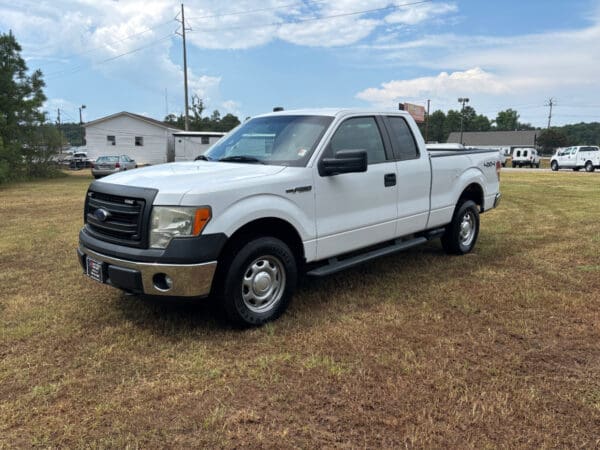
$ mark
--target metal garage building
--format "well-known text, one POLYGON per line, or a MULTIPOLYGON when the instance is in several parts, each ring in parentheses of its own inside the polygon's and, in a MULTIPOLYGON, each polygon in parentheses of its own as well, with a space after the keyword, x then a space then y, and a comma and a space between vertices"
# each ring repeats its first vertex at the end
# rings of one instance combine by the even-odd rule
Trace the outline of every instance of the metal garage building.
MULTIPOLYGON (((502 150, 507 154, 511 153, 513 149, 518 147, 523 148, 527 147, 534 148, 537 146, 537 138, 542 130, 524 130, 520 131, 499 131, 477 132, 463 132, 463 144, 469 147, 488 148, 502 150)), ((460 132, 451 132, 447 141, 449 143, 460 143, 460 132)))

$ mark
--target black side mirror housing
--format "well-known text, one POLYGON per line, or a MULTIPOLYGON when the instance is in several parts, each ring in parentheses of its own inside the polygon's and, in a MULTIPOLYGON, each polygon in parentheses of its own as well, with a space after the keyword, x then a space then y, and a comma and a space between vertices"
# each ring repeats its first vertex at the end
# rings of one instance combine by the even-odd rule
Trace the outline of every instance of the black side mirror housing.
POLYGON ((368 161, 367 152, 364 150, 341 150, 336 153, 334 158, 323 158, 319 164, 319 174, 322 176, 329 176, 347 173, 366 172, 367 170, 368 161))

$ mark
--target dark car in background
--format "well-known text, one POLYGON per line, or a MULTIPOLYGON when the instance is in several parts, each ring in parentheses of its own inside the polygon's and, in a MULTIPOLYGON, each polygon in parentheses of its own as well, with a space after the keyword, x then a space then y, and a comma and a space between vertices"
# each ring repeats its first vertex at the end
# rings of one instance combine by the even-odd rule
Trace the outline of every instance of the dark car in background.
POLYGON ((135 160, 133 160, 126 155, 121 155, 119 156, 102 156, 98 157, 92 167, 91 171, 94 178, 98 178, 119 172, 133 169, 137 167, 135 160))

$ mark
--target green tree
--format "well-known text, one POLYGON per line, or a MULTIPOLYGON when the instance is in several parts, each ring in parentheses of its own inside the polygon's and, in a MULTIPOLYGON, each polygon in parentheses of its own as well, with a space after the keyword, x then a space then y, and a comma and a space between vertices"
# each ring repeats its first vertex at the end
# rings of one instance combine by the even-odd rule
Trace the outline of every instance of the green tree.
POLYGON ((547 154, 551 154, 556 148, 560 147, 564 147, 568 145, 568 138, 563 132, 553 128, 552 128, 541 131, 537 138, 537 145, 541 147, 542 153, 547 154))
POLYGON ((497 116, 495 120, 496 126, 497 131, 509 131, 518 130, 519 126, 519 116, 518 112, 510 108, 506 110, 498 112, 497 116))
POLYGON ((40 170, 32 166, 39 164, 48 164, 48 147, 40 144, 40 135, 38 130, 45 120, 45 115, 41 109, 42 105, 46 98, 43 92, 44 83, 41 71, 37 70, 28 76, 28 68, 24 60, 21 56, 21 48, 11 31, 7 34, 0 34, 0 139, 3 144, 0 153, 0 166, 4 172, 8 169, 10 178, 17 178, 23 176, 36 175, 40 170), (43 147, 44 157, 40 157, 39 153, 43 147))
POLYGON ((445 127, 446 116, 442 110, 437 110, 430 114, 429 118, 428 131, 428 140, 435 142, 446 142, 445 127))
POLYGON ((220 127, 219 131, 226 132, 227 132, 234 128, 240 124, 240 121, 238 117, 230 113, 227 113, 220 121, 220 127))

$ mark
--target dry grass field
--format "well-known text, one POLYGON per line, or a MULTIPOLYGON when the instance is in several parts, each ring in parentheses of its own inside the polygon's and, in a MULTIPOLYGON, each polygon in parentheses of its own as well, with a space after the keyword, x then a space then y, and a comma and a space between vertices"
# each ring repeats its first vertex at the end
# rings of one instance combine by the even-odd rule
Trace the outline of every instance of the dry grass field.
POLYGON ((600 174, 511 172, 502 174, 503 203, 497 210, 483 215, 481 237, 474 253, 461 257, 445 256, 438 241, 325 279, 304 281, 288 313, 278 321, 258 329, 242 331, 230 328, 209 302, 186 304, 143 300, 83 278, 75 256, 85 190, 91 179, 87 174, 0 188, 0 448, 59 447, 120 448, 217 447, 311 448, 322 447, 417 448, 501 448, 600 447, 600 174))

